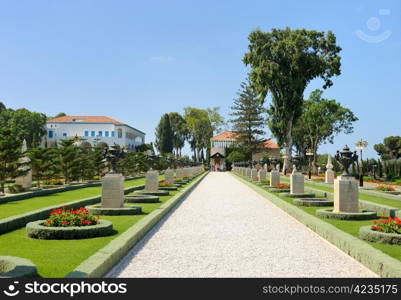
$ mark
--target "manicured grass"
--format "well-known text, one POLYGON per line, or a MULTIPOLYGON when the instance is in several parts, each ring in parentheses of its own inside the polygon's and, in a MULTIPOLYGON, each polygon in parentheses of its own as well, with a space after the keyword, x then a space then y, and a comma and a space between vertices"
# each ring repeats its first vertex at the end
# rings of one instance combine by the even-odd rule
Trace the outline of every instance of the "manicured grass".
MULTIPOLYGON (((338 220, 321 218, 317 217, 323 221, 329 223, 337 228, 358 238, 359 228, 363 226, 373 225, 373 220, 355 221, 350 221, 338 220)), ((401 261, 401 246, 393 245, 388 245, 364 241, 375 248, 380 250, 385 253, 401 261)), ((323 208, 320 207, 309 207, 297 206, 292 203, 293 199, 284 197, 276 193, 273 193, 274 195, 304 211, 307 213, 316 217, 316 210, 323 208)))
MULTIPOLYGON (((101 194, 101 186, 97 187, 91 187, 79 189, 71 191, 56 193, 51 195, 34 197, 33 198, 0 204, 0 219, 25 213, 35 210, 47 207, 56 205, 60 205, 77 200, 96 196, 101 194)), ((143 185, 145 182, 145 178, 140 178, 127 181, 124 184, 126 188, 139 185, 143 185)))
MULTIPOLYGON (((113 221, 113 227, 116 233, 112 236, 89 239, 77 240, 39 240, 31 239, 26 236, 25 227, 0 236, 0 255, 7 255, 16 256, 28 259, 37 265, 39 275, 43 277, 63 277, 75 268, 83 261, 105 246, 146 215, 157 208, 177 193, 179 191, 171 191, 169 196, 160 197, 160 203, 132 204, 134 206, 138 206, 142 207, 143 214, 139 215, 125 216, 101 216, 102 219, 113 221)), ((180 190, 184 189, 187 186, 183 186, 180 190)))
MULTIPOLYGON (((361 191, 359 194, 359 199, 377 203, 380 204, 390 206, 392 207, 401 209, 401 201, 393 200, 365 194, 361 191)), ((334 189, 330 187, 328 187, 317 185, 314 184, 309 182, 305 182, 305 187, 307 187, 317 189, 323 191, 321 192, 326 192, 333 193, 334 189)), ((289 179, 281 177, 283 181, 289 182, 289 179)))

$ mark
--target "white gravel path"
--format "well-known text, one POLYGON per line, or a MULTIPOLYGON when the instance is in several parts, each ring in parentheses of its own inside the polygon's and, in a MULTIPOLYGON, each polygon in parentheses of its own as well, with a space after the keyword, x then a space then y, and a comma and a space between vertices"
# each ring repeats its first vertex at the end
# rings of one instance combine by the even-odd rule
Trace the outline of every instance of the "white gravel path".
POLYGON ((129 253, 106 277, 378 277, 374 273, 320 237, 228 173, 210 173, 188 197, 138 244, 129 253))

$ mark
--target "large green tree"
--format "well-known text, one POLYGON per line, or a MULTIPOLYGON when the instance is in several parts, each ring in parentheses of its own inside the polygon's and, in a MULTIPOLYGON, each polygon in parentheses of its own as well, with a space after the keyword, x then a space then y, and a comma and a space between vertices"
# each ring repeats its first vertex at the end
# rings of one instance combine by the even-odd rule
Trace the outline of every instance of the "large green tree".
MULTIPOLYGON (((349 134, 353 132, 353 122, 357 121, 358 119, 350 109, 344 107, 334 99, 326 99, 322 98, 323 90, 313 90, 308 99, 304 102, 301 116, 296 123, 294 130, 294 140, 299 137, 313 152, 312 166, 315 172, 317 168, 317 151, 319 146, 323 143, 333 143, 334 137, 342 132, 349 134)), ((296 142, 300 146, 303 142, 296 142)))
POLYGON ((244 56, 243 60, 245 64, 251 67, 250 79, 259 96, 259 100, 263 102, 269 93, 271 94, 271 101, 269 109, 268 126, 280 145, 284 146, 288 159, 291 159, 291 151, 293 143, 292 129, 295 123, 301 115, 305 89, 311 80, 318 78, 323 80, 323 88, 330 87, 333 83, 330 79, 336 75, 340 75, 340 58, 339 53, 341 49, 336 43, 336 37, 331 31, 323 32, 302 29, 292 30, 288 27, 284 29, 274 29, 270 32, 264 32, 257 30, 250 33, 248 51, 244 56))
POLYGON ((383 143, 376 144, 375 143, 374 148, 383 160, 396 159, 397 159, 401 158, 401 136, 390 136, 385 138, 384 137, 383 143))
POLYGON ((188 133, 185 120, 179 113, 175 112, 170 112, 169 115, 170 123, 173 137, 172 138, 173 148, 175 151, 175 155, 180 156, 181 156, 181 151, 185 144, 185 141, 187 137, 188 133))
POLYGON ((24 108, 15 110, 9 109, 2 110, 0 114, 0 126, 4 127, 8 127, 15 136, 21 141, 26 140, 28 148, 32 147, 36 147, 40 145, 44 136, 46 132, 45 126, 46 122, 46 116, 41 113, 32 112, 24 108))
POLYGON ((75 143, 76 142, 73 138, 68 140, 61 140, 60 145, 58 148, 58 151, 60 167, 62 173, 66 184, 73 180, 79 179, 81 172, 80 168, 81 166, 81 160, 79 154, 79 150, 75 143))
POLYGON ((156 147, 161 154, 170 153, 172 153, 173 149, 173 133, 170 122, 169 114, 165 113, 167 114, 163 114, 156 129, 156 139, 155 143, 156 147))
POLYGON ((263 141, 265 120, 263 114, 265 111, 260 101, 257 101, 257 93, 250 84, 249 81, 241 83, 241 88, 237 93, 238 97, 234 100, 234 104, 231 108, 232 112, 229 114, 233 117, 231 120, 233 127, 233 131, 235 132, 238 143, 242 145, 246 152, 247 159, 251 159, 253 153, 263 141))
POLYGON ((210 139, 213 135, 213 127, 207 110, 190 107, 184 107, 184 117, 186 121, 188 132, 189 141, 191 148, 194 152, 194 159, 197 161, 204 161, 205 157, 204 150, 208 148, 210 143, 210 139))
POLYGON ((7 179, 13 179, 20 176, 24 175, 28 172, 29 168, 25 168, 26 164, 21 159, 25 154, 21 152, 22 143, 12 132, 9 128, 0 128, 0 191, 4 193, 4 186, 7 179))

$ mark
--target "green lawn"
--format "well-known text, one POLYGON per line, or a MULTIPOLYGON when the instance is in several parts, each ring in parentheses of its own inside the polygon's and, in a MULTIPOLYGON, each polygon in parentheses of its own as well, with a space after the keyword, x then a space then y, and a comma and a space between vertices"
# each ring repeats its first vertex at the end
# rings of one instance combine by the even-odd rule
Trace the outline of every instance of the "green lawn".
MULTIPOLYGON (((392 207, 401 209, 401 201, 393 200, 365 194, 361 192, 359 194, 359 199, 377 203, 380 204, 390 206, 392 207)), ((305 182, 305 187, 307 187, 317 189, 322 191, 323 192, 328 192, 333 193, 333 189, 334 188, 317 185, 310 182, 305 182)), ((285 178, 281 177, 283 181, 287 182, 291 181, 287 178, 285 178)))
MULTIPOLYGON (((363 226, 373 225, 373 220, 357 221, 346 221, 342 220, 326 219, 318 217, 320 219, 323 221, 331 224, 337 228, 354 236, 358 238, 359 228, 363 226)), ((363 241, 370 245, 395 258, 401 261, 401 246, 393 245, 388 245, 363 241)), ((323 209, 326 207, 309 207, 297 206, 293 204, 293 198, 287 198, 282 196, 277 193, 272 193, 274 195, 291 204, 311 215, 317 217, 315 212, 319 209, 323 209)))
MULTIPOLYGON (((37 265, 40 276, 45 277, 63 277, 75 268, 83 261, 105 246, 142 218, 165 202, 177 193, 177 191, 171 191, 169 196, 160 197, 161 203, 137 204, 132 204, 133 206, 142 206, 143 214, 132 216, 103 216, 102 219, 113 221, 113 228, 117 231, 113 236, 79 240, 39 240, 28 238, 26 235, 25 227, 0 236, 0 255, 8 255, 22 257, 30 260, 37 265)), ((134 184, 140 184, 144 182, 142 178, 134 184)), ((98 189, 93 191, 98 193, 98 189)))
MULTIPOLYGON (((68 202, 76 201, 77 200, 96 196, 101 194, 101 186, 97 187, 93 187, 83 188, 71 191, 56 193, 51 195, 34 197, 33 198, 0 204, 0 219, 6 218, 12 216, 22 214, 31 211, 43 208, 56 205, 62 205, 68 202)), ((125 187, 130 187, 139 185, 143 185, 145 182, 145 178, 140 178, 127 181, 124 183, 125 187)))

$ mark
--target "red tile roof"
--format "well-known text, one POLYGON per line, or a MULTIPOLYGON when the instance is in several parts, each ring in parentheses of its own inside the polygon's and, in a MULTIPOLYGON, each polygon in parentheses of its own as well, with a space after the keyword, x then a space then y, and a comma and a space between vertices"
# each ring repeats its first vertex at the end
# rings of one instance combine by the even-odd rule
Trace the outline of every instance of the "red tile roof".
MULTIPOLYGON (((235 133, 231 131, 225 131, 211 138, 211 141, 225 141, 223 140, 235 141, 236 139, 235 133)), ((263 148, 269 148, 271 149, 275 148, 279 149, 279 145, 270 139, 266 139, 261 145, 260 147, 263 148)))
POLYGON ((215 136, 210 139, 216 141, 221 140, 236 140, 235 135, 235 133, 230 131, 225 131, 216 136, 215 136))
POLYGON ((62 117, 54 118, 47 121, 49 123, 70 123, 74 122, 81 123, 79 122, 88 123, 110 123, 118 125, 123 125, 126 123, 121 122, 105 116, 64 116, 62 117))

